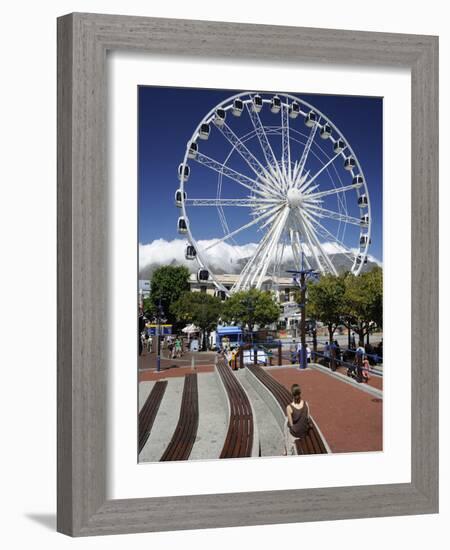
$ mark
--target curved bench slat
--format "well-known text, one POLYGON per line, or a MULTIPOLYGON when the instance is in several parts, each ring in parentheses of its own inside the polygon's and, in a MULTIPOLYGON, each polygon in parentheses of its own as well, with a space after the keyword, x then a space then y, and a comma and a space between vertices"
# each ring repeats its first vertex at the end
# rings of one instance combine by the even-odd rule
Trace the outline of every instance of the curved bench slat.
POLYGON ((141 410, 139 413, 138 421, 139 429, 139 443, 138 448, 140 453, 145 445, 149 437, 164 394, 167 386, 167 381, 157 381, 154 385, 141 410))
POLYGON ((199 418, 197 374, 186 374, 183 390, 179 419, 175 430, 170 442, 162 456, 160 461, 171 461, 188 460, 197 435, 199 418))
POLYGON ((219 359, 216 367, 223 384, 227 393, 230 406, 230 416, 228 429, 224 444, 219 458, 227 458, 250 457, 252 454, 252 449, 254 430, 252 408, 246 393, 223 359, 219 359))

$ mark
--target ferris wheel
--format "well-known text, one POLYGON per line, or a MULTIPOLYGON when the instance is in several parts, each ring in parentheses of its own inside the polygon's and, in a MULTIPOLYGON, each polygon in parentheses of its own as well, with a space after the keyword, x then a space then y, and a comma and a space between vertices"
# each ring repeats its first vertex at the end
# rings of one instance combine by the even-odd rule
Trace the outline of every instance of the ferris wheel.
POLYGON ((245 92, 232 96, 215 106, 199 123, 188 142, 184 157, 178 168, 179 186, 175 194, 175 202, 180 211, 177 227, 179 233, 187 236, 186 259, 198 261, 198 281, 212 279, 218 289, 226 293, 261 287, 270 275, 274 280, 282 274, 282 267, 289 261, 298 267, 304 261, 307 267, 323 273, 338 274, 343 261, 347 270, 358 276, 366 262, 371 235, 371 212, 369 194, 362 168, 348 141, 332 122, 317 109, 300 98, 284 93, 276 94, 245 92), (240 273, 232 288, 226 288, 218 281, 211 266, 211 259, 223 243, 233 244, 237 256, 244 248, 246 253, 236 258, 240 273), (208 240, 197 238, 206 228, 217 227, 217 233, 208 240), (336 265, 339 256, 341 264, 336 265))

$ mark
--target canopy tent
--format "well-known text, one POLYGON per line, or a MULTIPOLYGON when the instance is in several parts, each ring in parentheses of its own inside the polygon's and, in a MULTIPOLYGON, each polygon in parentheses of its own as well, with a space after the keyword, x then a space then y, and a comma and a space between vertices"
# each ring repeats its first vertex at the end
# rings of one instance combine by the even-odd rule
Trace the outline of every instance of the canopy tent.
POLYGON ((243 336, 243 332, 241 327, 232 325, 228 326, 219 325, 217 328, 217 336, 218 342, 216 342, 218 346, 224 349, 228 348, 228 349, 240 346, 242 341, 243 336))
POLYGON ((217 332, 219 336, 234 335, 242 335, 242 328, 239 326, 223 326, 219 325, 217 328, 217 332))
POLYGON ((186 334, 188 337, 188 341, 190 341, 192 335, 200 332, 200 330, 196 325, 192 324, 191 324, 189 325, 188 325, 182 329, 182 333, 186 334))

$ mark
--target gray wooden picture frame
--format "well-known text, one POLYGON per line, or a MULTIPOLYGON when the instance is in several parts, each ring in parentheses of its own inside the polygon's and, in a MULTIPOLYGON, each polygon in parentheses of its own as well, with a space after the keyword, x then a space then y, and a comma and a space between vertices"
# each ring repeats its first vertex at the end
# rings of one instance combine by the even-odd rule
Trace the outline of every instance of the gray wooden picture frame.
POLYGON ((438 37, 380 33, 75 13, 58 18, 58 430, 57 531, 75 536, 284 523, 397 515, 437 513, 438 509, 438 37), (108 187, 106 149, 106 53, 110 50, 132 50, 157 54, 227 57, 296 62, 404 67, 411 69, 412 93, 411 134, 412 156, 412 351, 412 416, 411 483, 307 489, 118 500, 107 500, 106 392, 108 367, 107 337, 108 255, 108 187))

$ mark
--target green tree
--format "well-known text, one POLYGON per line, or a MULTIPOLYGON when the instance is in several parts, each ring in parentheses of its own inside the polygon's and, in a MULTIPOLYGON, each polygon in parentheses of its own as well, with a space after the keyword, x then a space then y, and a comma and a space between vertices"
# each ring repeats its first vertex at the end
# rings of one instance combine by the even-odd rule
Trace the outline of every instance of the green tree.
POLYGON ((155 316, 156 312, 156 309, 150 297, 150 296, 143 298, 143 311, 147 318, 151 318, 155 316))
POLYGON ((280 314, 280 307, 272 293, 253 288, 246 291, 240 291, 233 294, 229 299, 225 301, 222 316, 223 320, 227 322, 235 322, 253 332, 255 325, 263 327, 277 321, 280 314))
POLYGON ((153 306, 152 311, 156 312, 160 302, 164 313, 169 323, 176 324, 177 320, 171 311, 171 305, 178 300, 183 293, 189 290, 189 270, 184 266, 163 266, 156 269, 153 274, 151 281, 150 302, 153 306))
MULTIPOLYGON (((327 274, 321 276, 317 282, 312 281, 308 283, 307 292, 307 304, 306 308, 308 317, 312 317, 326 325, 329 333, 329 340, 331 343, 335 331, 337 327, 341 322, 341 317, 343 313, 344 297, 346 288, 344 276, 338 276, 327 274)), ((299 299, 298 292, 296 298, 299 299)))
POLYGON ((367 344, 370 332, 374 324, 379 328, 382 328, 383 302, 383 274, 381 268, 375 267, 371 271, 363 273, 358 276, 348 275, 345 280, 345 295, 344 300, 345 304, 344 308, 348 317, 353 319, 356 331, 359 337, 359 345, 364 345, 364 337, 367 336, 367 344))
POLYGON ((188 292, 182 294, 171 306, 171 314, 184 324, 188 324, 192 323, 201 329, 203 337, 203 350, 206 350, 206 345, 209 332, 215 329, 219 320, 223 303, 219 298, 200 292, 188 292))

